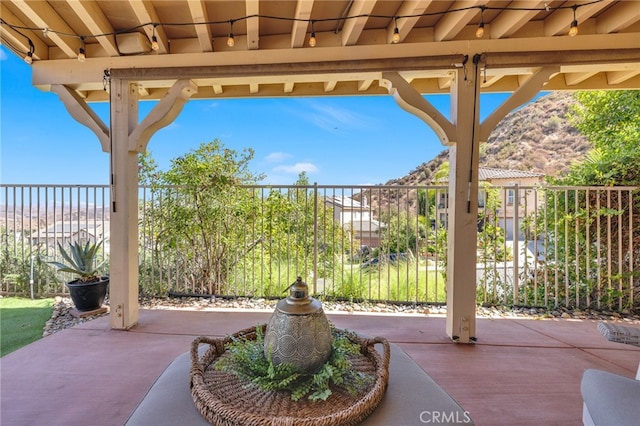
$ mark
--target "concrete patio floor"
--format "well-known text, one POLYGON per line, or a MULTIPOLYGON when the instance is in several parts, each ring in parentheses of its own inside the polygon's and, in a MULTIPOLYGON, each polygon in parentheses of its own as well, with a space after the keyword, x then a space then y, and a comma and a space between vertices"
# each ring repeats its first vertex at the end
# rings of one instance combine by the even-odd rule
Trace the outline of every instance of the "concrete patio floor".
MULTIPOLYGON (((640 361, 640 348, 606 341, 598 332, 596 320, 549 319, 545 320, 501 318, 497 319, 479 318, 477 322, 478 342, 474 345, 452 344, 445 334, 445 318, 440 316, 410 315, 384 315, 328 313, 330 320, 339 328, 349 329, 367 335, 384 337, 404 350, 450 395, 466 410, 477 425, 581 425, 582 405, 579 382, 585 369, 593 367, 633 378, 640 361)), ((60 332, 42 339, 0 359, 0 425, 88 425, 97 426, 123 425, 162 371, 179 355, 189 350, 192 339, 201 335, 218 337, 267 321, 272 312, 237 311, 141 310, 139 324, 129 331, 111 330, 106 316, 60 332)), ((416 418, 415 425, 425 424, 416 418)))

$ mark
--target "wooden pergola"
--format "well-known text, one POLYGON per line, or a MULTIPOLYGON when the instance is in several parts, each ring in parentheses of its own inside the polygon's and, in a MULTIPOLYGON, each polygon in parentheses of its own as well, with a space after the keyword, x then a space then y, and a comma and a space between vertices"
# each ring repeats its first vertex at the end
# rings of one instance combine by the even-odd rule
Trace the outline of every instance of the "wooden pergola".
POLYGON ((400 107, 419 117, 434 130, 450 151, 447 307, 446 333, 456 342, 467 343, 475 341, 476 247, 478 148, 505 114, 533 98, 540 90, 640 89, 640 1, 539 1, 323 0, 165 1, 3 0, 0 4, 0 35, 3 44, 32 64, 34 86, 57 93, 73 118, 92 129, 111 161, 110 325, 115 329, 128 329, 138 322, 138 154, 144 151, 154 133, 174 120, 189 99, 214 98, 289 97, 361 95, 392 95, 400 107), (513 94, 481 123, 479 117, 480 93, 508 92, 513 94), (452 100, 449 120, 425 99, 424 94, 449 94, 452 100), (88 105, 92 102, 110 102, 111 121, 106 125, 88 105), (138 104, 142 100, 160 100, 147 116, 139 119, 138 104))

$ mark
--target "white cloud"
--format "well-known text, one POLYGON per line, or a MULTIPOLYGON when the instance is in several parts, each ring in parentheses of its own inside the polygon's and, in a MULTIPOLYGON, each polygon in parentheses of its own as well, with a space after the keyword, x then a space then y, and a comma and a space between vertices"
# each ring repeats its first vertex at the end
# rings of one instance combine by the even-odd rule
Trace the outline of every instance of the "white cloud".
POLYGON ((275 167, 273 170, 277 172, 281 172, 293 174, 298 174, 304 171, 304 172, 313 173, 319 170, 313 163, 307 162, 300 162, 293 165, 284 165, 275 167))
POLYGON ((217 109, 220 105, 220 103, 218 102, 212 102, 204 104, 203 110, 206 111, 212 110, 213 109, 217 109))
POLYGON ((175 121, 164 127, 164 129, 169 130, 173 130, 180 129, 182 126, 177 122, 175 121))
POLYGON ((265 157, 265 161, 269 162, 270 163, 278 163, 283 161, 289 158, 291 158, 291 154, 290 154, 283 152, 272 152, 265 157))
POLYGON ((5 51, 1 49, 0 50, 0 61, 3 61, 7 59, 8 57, 5 51))
POLYGON ((334 105, 323 101, 309 100, 301 100, 303 107, 298 109, 292 110, 292 113, 316 126, 329 131, 334 131, 343 130, 351 128, 362 128, 371 127, 376 124, 370 121, 367 117, 349 109, 334 105))

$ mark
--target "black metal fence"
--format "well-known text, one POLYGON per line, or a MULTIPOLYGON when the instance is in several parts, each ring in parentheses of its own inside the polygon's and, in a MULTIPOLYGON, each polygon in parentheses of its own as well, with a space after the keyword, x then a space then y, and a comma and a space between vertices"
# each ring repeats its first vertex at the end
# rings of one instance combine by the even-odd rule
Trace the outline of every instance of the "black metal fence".
MULTIPOLYGON (((307 281, 316 295, 346 299, 411 303, 445 303, 446 264, 447 186, 333 186, 311 185, 307 186, 243 186, 201 208, 181 196, 178 188, 140 187, 139 268, 141 293, 159 295, 173 293, 261 297, 281 296, 283 289, 300 275, 307 281)), ((477 267, 477 303, 512 305, 590 307, 622 310, 640 307, 640 201, 637 187, 535 187, 483 185, 479 199, 477 267)), ((57 243, 105 240, 103 255, 108 264, 109 240, 109 187, 97 185, 0 185, 0 271, 1 291, 6 294, 65 294, 64 276, 55 272, 46 262, 58 259, 57 243)))

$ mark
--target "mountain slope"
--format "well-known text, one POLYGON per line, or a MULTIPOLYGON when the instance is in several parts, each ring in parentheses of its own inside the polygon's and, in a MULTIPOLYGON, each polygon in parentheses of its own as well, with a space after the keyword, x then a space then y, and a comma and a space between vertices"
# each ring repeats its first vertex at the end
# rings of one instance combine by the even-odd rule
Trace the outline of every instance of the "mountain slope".
MULTIPOLYGON (((568 170, 572 162, 581 160, 590 148, 588 140, 570 123, 566 117, 572 105, 576 102, 571 93, 561 92, 553 92, 539 98, 535 101, 507 115, 494 129, 487 142, 480 146, 480 166, 496 168, 539 172, 549 176, 560 176, 568 170)), ((386 185, 408 185, 425 184, 431 182, 433 174, 443 161, 448 161, 448 150, 444 150, 433 159, 421 165, 404 177, 388 181, 386 185)))

